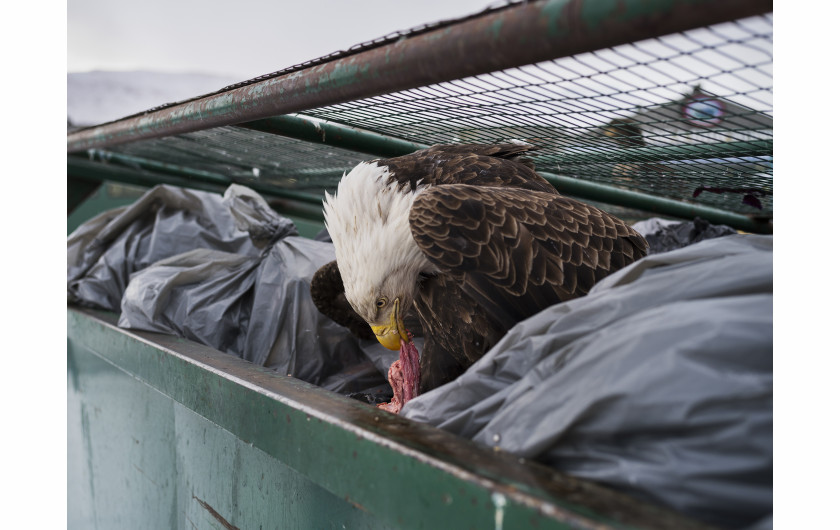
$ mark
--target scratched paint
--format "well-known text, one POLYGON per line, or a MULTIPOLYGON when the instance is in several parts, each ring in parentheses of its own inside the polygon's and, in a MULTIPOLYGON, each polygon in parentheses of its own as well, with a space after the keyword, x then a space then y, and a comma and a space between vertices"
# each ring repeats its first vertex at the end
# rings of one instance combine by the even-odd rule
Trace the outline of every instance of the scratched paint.
POLYGON ((230 523, 210 505, 204 501, 193 495, 192 499, 197 502, 218 522, 227 530, 239 530, 238 527, 230 523))
POLYGON ((488 28, 488 32, 494 40, 498 40, 500 38, 504 22, 504 21, 500 19, 495 21, 490 24, 488 28))
POLYGON ((495 530, 502 530, 504 523, 504 514, 507 501, 504 495, 495 491, 491 497, 494 507, 494 520, 495 530))
POLYGON ((334 68, 319 76, 317 82, 317 86, 313 89, 318 92, 327 89, 336 89, 363 81, 371 70, 371 64, 367 63, 360 65, 354 62, 347 64, 339 61, 334 68))
POLYGON ((68 461, 68 529, 105 528, 299 528, 359 528, 384 529, 390 526, 333 495, 297 472, 213 423, 100 359, 77 343, 68 345, 68 366, 79 385, 68 385, 68 455, 74 458, 68 461))

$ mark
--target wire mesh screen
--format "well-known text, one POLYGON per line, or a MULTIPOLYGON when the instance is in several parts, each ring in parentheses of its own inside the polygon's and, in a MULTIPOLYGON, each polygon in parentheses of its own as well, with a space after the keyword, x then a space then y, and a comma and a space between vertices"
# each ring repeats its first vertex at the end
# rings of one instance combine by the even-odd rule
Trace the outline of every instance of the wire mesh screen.
POLYGON ((422 143, 487 142, 515 139, 533 143, 541 149, 534 159, 539 170, 611 184, 676 199, 693 199, 733 211, 765 214, 772 211, 772 15, 756 17, 570 57, 309 111, 311 116, 369 129, 422 143))
MULTIPOLYGON (((772 13, 686 32, 468 78, 310 110, 305 115, 423 144, 476 142, 525 141, 539 147, 533 158, 538 170, 760 217, 772 217, 772 13)), ((347 150, 237 127, 221 127, 159 139, 140 141, 90 153, 95 157, 107 158, 120 155, 119 163, 138 164, 153 159, 186 168, 195 175, 318 193, 333 188, 344 171, 370 156, 347 150)))
POLYGON ((344 172, 372 157, 353 151, 236 127, 220 127, 167 137, 114 146, 107 151, 97 150, 89 151, 90 157, 142 168, 161 169, 150 165, 150 160, 165 160, 168 166, 183 168, 193 176, 224 181, 228 180, 246 185, 257 181, 275 187, 322 194, 324 189, 333 189, 344 172))

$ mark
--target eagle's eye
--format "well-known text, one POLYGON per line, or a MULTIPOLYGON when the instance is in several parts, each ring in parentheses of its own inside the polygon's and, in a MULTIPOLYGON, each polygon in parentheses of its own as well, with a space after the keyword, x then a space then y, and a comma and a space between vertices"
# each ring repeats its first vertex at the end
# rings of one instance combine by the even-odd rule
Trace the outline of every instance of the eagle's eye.
POLYGON ((382 308, 386 306, 387 304, 387 299, 384 297, 380 297, 376 302, 376 307, 378 308, 382 308))

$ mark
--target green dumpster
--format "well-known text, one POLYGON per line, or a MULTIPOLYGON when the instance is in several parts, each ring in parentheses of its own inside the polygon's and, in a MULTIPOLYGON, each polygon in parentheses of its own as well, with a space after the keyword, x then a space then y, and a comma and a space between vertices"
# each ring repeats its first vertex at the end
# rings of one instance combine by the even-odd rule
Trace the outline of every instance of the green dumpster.
MULTIPOLYGON (((560 192, 586 201, 627 220, 700 218, 750 233, 772 234, 772 2, 762 1, 565 2, 551 0, 498 6, 472 17, 418 28, 220 90, 109 123, 68 131, 68 232, 100 212, 129 204, 148 188, 162 183, 218 193, 237 183, 259 192, 277 212, 293 221, 301 235, 313 238, 323 229, 322 199, 346 170, 369 158, 396 156, 438 143, 490 143, 515 139, 536 145, 535 167, 560 192)), ((68 437, 68 528, 708 528, 703 523, 533 462, 400 417, 181 337, 120 328, 117 313, 69 304, 67 309, 68 437)))

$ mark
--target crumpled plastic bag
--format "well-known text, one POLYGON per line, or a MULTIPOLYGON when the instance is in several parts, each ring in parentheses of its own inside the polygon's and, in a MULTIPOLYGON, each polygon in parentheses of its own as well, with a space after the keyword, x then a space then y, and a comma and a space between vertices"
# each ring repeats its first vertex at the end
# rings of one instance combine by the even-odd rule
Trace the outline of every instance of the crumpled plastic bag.
POLYGON ((84 224, 68 238, 68 301, 120 312, 118 326, 178 335, 269 368, 344 394, 387 385, 386 372, 379 370, 381 353, 320 313, 311 300, 308 281, 320 266, 335 259, 333 244, 299 237, 292 221, 276 214, 259 194, 243 186, 231 185, 223 196, 164 185, 153 188, 131 206, 107 212, 84 224))
POLYGON ((414 399, 402 411, 406 417, 442 428, 482 444, 533 459, 574 476, 589 479, 717 525, 737 529, 772 517, 772 413, 773 391, 772 356, 772 236, 734 235, 701 242, 681 249, 647 257, 601 280, 587 296, 550 307, 513 327, 499 343, 457 380, 414 399))
MULTIPOLYGON (((121 300, 131 274, 161 260, 192 249, 204 248, 257 257, 261 250, 254 245, 247 231, 240 230, 230 212, 230 206, 221 195, 166 185, 157 185, 131 205, 107 211, 84 223, 67 237, 67 251, 68 302, 119 312, 121 300)), ((275 228, 278 236, 298 234, 291 220, 285 219, 283 225, 275 228)))
POLYGON ((715 225, 704 219, 698 217, 691 221, 681 222, 656 218, 652 218, 641 221, 633 225, 634 229, 647 239, 649 245, 648 255, 650 255, 677 249, 706 240, 738 233, 735 229, 725 225, 715 225))

